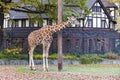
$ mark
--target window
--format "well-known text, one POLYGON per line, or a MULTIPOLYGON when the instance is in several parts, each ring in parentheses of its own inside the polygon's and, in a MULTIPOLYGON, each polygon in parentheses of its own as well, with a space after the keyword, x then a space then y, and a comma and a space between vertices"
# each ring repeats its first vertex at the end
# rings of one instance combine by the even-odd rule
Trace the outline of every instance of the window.
POLYGON ((116 47, 120 46, 120 39, 116 39, 115 42, 115 47, 116 47))
POLYGON ((38 22, 38 27, 42 27, 43 26, 42 23, 38 22))
POLYGON ((99 6, 93 6, 92 9, 93 12, 101 12, 101 7, 99 6))
POLYGON ((21 27, 26 27, 26 20, 22 20, 21 27))
POLYGON ((11 27, 15 27, 15 23, 13 22, 12 21, 11 27))
POLYGON ((19 25, 19 21, 17 20, 15 20, 15 27, 18 27, 19 25))
POLYGON ((30 21, 29 22, 29 27, 34 27, 34 23, 30 21))
POLYGON ((79 47, 79 39, 76 39, 75 46, 77 50, 79 47))
POLYGON ((101 28, 105 28, 105 23, 106 21, 105 20, 101 20, 101 28))
POLYGON ((7 26, 10 27, 11 27, 11 22, 8 20, 7 26))
POLYGON ((66 52, 69 53, 71 49, 71 40, 70 39, 66 39, 66 52))
POLYGON ((52 20, 49 20, 48 18, 47 23, 48 25, 52 25, 52 20))
POLYGON ((88 19, 88 27, 93 27, 93 20, 92 19, 88 19))
POLYGON ((98 35, 97 38, 97 47, 96 45, 97 51, 104 53, 104 42, 105 42, 103 38, 101 38, 103 37, 98 35))
POLYGON ((90 53, 91 51, 92 53, 92 48, 93 44, 92 46, 93 42, 92 44, 92 39, 89 39, 89 48, 88 48, 90 53))

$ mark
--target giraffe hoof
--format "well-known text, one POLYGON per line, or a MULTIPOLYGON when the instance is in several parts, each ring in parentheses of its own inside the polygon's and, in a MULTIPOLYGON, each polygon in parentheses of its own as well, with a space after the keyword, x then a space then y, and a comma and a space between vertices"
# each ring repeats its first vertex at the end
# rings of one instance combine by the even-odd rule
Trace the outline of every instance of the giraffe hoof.
POLYGON ((48 69, 45 71, 48 72, 48 69))
POLYGON ((30 66, 30 69, 34 71, 36 70, 34 67, 30 66))
POLYGON ((35 68, 31 68, 32 71, 36 71, 36 69, 35 68))
POLYGON ((44 72, 48 72, 48 69, 44 69, 44 72))

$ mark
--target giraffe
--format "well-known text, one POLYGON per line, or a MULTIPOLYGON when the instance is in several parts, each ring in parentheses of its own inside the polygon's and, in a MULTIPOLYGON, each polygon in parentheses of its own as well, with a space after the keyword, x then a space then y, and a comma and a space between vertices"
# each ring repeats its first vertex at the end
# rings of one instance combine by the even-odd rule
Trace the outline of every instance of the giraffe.
POLYGON ((67 18, 69 19, 65 22, 62 22, 56 25, 46 25, 39 29, 32 32, 28 35, 28 38, 29 50, 30 48, 29 53, 29 66, 31 70, 35 70, 33 58, 33 52, 36 46, 42 44, 43 50, 43 69, 44 71, 48 71, 48 58, 49 52, 48 54, 49 50, 49 49, 53 39, 53 36, 52 36, 54 33, 59 31, 65 28, 67 24, 68 26, 69 23, 73 23, 77 21, 78 20, 74 17, 70 17, 72 18, 67 18))

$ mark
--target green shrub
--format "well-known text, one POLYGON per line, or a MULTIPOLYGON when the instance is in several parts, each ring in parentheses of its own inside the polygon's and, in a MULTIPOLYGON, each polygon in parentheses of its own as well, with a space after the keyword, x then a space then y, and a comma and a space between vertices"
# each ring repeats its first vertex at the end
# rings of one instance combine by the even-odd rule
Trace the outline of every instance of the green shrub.
POLYGON ((90 64, 95 63, 95 64, 99 62, 103 61, 103 57, 102 59, 99 55, 95 54, 84 54, 86 55, 82 55, 80 58, 81 64, 90 64))
POLYGON ((66 59, 70 60, 74 60, 78 58, 77 57, 73 55, 67 54, 68 55, 64 55, 63 58, 63 59, 68 60, 66 59))
POLYGON ((1 60, 4 56, 2 52, 0 52, 0 58, 1 60))
POLYGON ((5 48, 5 53, 10 54, 20 54, 22 50, 22 48, 10 48, 12 49, 7 48, 6 50, 5 48))
POLYGON ((90 58, 86 56, 83 56, 80 58, 81 64, 91 64, 92 63, 90 58))
POLYGON ((21 60, 27 60, 28 58, 28 54, 18 54, 17 56, 16 54, 16 58, 15 56, 16 60, 18 59, 21 60))
POLYGON ((109 59, 118 59, 119 57, 119 55, 115 53, 111 52, 109 52, 105 54, 105 57, 109 59))
POLYGON ((24 54, 4 54, 4 58, 2 59, 11 60, 22 60, 25 59, 23 60, 28 59, 28 55, 24 54))
MULTIPOLYGON (((76 59, 76 56, 68 54, 67 55, 63 55, 63 59, 67 59, 71 60, 76 59)), ((56 53, 50 55, 49 54, 48 59, 55 60, 58 58, 58 54, 56 53)), ((43 58, 41 54, 36 54, 34 55, 34 59, 38 60, 36 59, 42 59, 43 58)))
POLYGON ((55 53, 48 56, 49 59, 53 60, 57 59, 58 55, 59 54, 55 53))
POLYGON ((99 62, 102 62, 103 60, 104 59, 97 54, 93 54, 92 53, 91 58, 92 63, 96 63, 95 64, 99 62))
MULTIPOLYGON (((39 60, 39 59, 43 59, 43 54, 39 54, 38 53, 34 54, 34 59, 39 60)), ((56 54, 52 54, 48 56, 48 59, 54 60, 57 59, 57 54, 55 53, 56 54)))
POLYGON ((41 58, 44 57, 40 54, 35 54, 34 57, 35 60, 43 59, 41 58))
MULTIPOLYGON (((64 59, 67 60, 65 59, 71 60, 76 59, 76 56, 68 54, 64 55, 63 54, 63 59, 64 59)), ((49 55, 49 57, 47 58, 54 60, 58 58, 58 54, 56 53, 49 55)))
POLYGON ((19 60, 28 59, 28 55, 24 54, 9 54, 1 52, 0 53, 0 59, 9 60, 19 60))

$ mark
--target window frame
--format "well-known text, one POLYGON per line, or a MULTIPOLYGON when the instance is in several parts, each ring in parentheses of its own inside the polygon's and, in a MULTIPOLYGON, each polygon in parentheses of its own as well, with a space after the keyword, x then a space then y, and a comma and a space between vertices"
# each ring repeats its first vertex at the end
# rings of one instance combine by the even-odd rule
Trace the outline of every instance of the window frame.
POLYGON ((100 6, 93 6, 91 10, 93 11, 91 12, 101 12, 102 11, 100 6))
POLYGON ((88 19, 88 27, 93 27, 93 19, 88 19))
POLYGON ((22 20, 21 21, 21 27, 26 27, 26 20, 24 19, 22 20))

